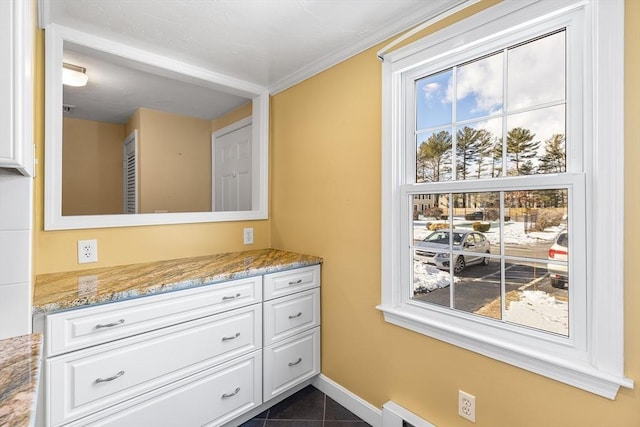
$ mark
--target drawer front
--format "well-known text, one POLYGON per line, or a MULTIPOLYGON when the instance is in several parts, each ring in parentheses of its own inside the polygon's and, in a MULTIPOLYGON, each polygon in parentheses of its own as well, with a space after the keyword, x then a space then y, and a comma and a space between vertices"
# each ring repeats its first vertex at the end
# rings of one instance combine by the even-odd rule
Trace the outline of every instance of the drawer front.
POLYGON ((316 265, 307 267, 264 275, 264 299, 267 300, 314 288, 320 286, 320 265, 316 265))
POLYGON ((88 426, 101 427, 134 427, 151 426, 155 427, 198 426, 218 426, 227 422, 262 403, 261 395, 262 361, 261 352, 257 351, 241 358, 198 374, 181 381, 177 387, 170 386, 171 390, 155 392, 125 409, 116 407, 105 411, 97 417, 93 416, 70 425, 70 427, 88 426))
POLYGON ((295 385, 308 379, 320 373, 320 328, 316 327, 310 331, 300 334, 268 347, 264 347, 263 399, 266 401, 295 385))
POLYGON ((264 345, 267 346, 288 337, 320 325, 320 290, 317 288, 312 290, 298 293, 284 297, 265 302, 263 307, 264 329, 264 345))
POLYGON ((261 345, 261 304, 252 306, 198 320, 105 345, 47 360, 48 396, 51 425, 58 425, 115 404, 232 358, 259 349, 261 345))
POLYGON ((256 303, 262 301, 262 277, 244 279, 136 299, 49 315, 46 321, 47 333, 46 348, 47 356, 52 356, 100 344, 167 326, 256 303))

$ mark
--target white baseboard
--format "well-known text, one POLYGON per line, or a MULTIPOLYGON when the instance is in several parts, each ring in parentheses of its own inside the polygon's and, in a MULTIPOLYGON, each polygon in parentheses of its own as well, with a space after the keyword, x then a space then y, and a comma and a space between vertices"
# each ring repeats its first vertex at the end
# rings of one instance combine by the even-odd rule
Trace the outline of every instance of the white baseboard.
POLYGON ((322 374, 320 374, 312 380, 311 384, 364 421, 374 427, 382 427, 382 410, 372 405, 322 374))

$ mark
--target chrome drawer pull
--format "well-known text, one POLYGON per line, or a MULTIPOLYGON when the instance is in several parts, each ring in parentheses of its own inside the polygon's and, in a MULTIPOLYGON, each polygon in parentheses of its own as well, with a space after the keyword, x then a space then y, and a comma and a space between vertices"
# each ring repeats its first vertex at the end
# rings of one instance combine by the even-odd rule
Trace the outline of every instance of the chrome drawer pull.
POLYGON ((302 314, 302 312, 299 312, 295 315, 291 315, 287 317, 290 319, 294 319, 299 318, 302 314))
POLYGON ((301 283, 304 281, 301 279, 296 280, 298 281, 291 281, 287 284, 292 285, 296 285, 301 283))
POLYGON ((222 394, 221 398, 222 396, 223 400, 225 398, 229 398, 234 396, 239 393, 240 389, 240 387, 238 387, 233 391, 235 392, 230 393, 226 394, 228 393, 222 394))
POLYGON ((95 327, 96 329, 107 328, 113 327, 124 323, 125 321, 125 319, 121 319, 117 321, 112 323, 104 324, 97 324, 95 327))
POLYGON ((124 375, 126 371, 122 370, 116 374, 110 377, 106 378, 98 378, 94 381, 97 383, 109 382, 114 380, 124 375))
POLYGON ((241 293, 237 293, 236 295, 232 296, 225 296, 221 299, 224 301, 225 300, 230 300, 235 299, 241 296, 241 293))
POLYGON ((298 360, 294 362, 290 362, 289 361, 288 366, 291 367, 295 366, 301 363, 302 362, 302 358, 298 358, 298 360))
POLYGON ((240 336, 240 332, 237 332, 234 336, 228 337, 222 337, 222 341, 227 341, 235 339, 239 337, 240 336))

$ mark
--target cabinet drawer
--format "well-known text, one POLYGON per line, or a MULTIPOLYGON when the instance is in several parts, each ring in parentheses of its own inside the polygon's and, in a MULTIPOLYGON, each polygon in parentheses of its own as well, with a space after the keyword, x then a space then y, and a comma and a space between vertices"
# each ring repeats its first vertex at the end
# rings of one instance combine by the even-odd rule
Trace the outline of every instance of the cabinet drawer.
POLYGON ((262 277, 244 279, 158 295, 54 314, 46 316, 47 339, 45 342, 47 357, 100 344, 167 326, 260 302, 262 298, 262 277))
POLYGON ((266 346, 278 341, 306 330, 320 325, 320 290, 317 288, 312 290, 298 293, 265 302, 263 307, 264 331, 264 345, 266 346))
POLYGON ((310 289, 320 286, 320 264, 308 267, 301 268, 275 273, 264 275, 264 299, 267 300, 310 289))
POLYGON ((105 411, 97 416, 89 417, 73 424, 68 427, 92 426, 97 427, 132 427, 151 426, 155 427, 198 426, 219 426, 262 403, 261 394, 262 361, 261 352, 258 351, 195 375, 163 389, 140 398, 127 408, 117 407, 105 411))
POLYGON ((274 345, 264 348, 264 355, 263 399, 266 401, 279 394, 291 387, 320 373, 320 328, 317 327, 309 331, 287 339, 274 345))
POLYGON ((58 425, 118 403, 214 365, 261 348, 261 304, 251 306, 201 319, 139 336, 49 359, 47 363, 47 384, 57 385, 47 390, 51 425, 58 425))

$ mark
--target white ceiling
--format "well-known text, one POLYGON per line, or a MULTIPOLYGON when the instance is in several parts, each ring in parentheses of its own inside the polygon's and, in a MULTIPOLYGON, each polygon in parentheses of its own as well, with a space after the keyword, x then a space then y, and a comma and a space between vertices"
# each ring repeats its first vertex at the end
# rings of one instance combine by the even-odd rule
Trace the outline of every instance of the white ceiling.
MULTIPOLYGON (((40 0, 41 26, 53 23, 123 43, 250 82, 268 88, 274 94, 343 60, 460 4, 475 1, 459 0, 40 0)), ((235 98, 230 105, 239 101, 235 98)))

